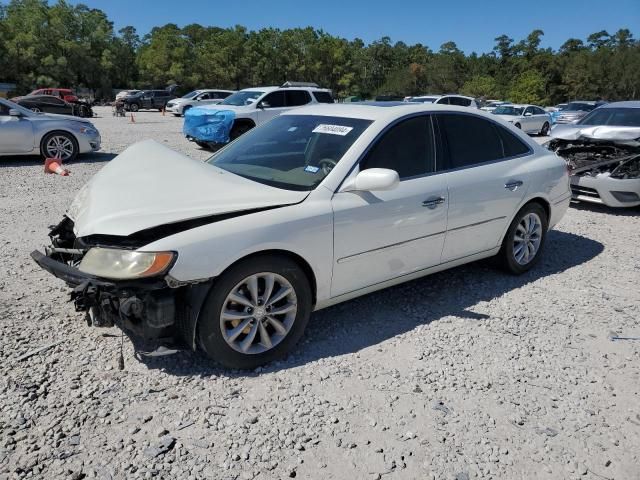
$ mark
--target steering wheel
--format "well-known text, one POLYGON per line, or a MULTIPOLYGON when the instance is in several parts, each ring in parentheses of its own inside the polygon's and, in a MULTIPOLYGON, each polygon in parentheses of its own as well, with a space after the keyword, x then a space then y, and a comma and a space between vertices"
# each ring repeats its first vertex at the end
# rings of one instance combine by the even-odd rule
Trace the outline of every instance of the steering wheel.
POLYGON ((318 163, 318 165, 322 170, 325 175, 329 174, 333 168, 338 164, 335 160, 328 158, 322 158, 318 163))

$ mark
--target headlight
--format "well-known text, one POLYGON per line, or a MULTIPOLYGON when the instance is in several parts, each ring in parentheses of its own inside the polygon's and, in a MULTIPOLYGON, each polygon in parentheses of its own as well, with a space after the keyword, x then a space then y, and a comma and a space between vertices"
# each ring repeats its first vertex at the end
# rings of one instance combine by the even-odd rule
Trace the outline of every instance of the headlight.
POLYGON ((98 131, 92 126, 83 126, 85 125, 78 127, 78 131, 82 134, 94 135, 98 134, 98 131))
POLYGON ((128 250, 96 247, 90 249, 81 261, 79 268, 82 272, 101 277, 113 279, 131 279, 155 276, 165 272, 170 266, 177 255, 173 252, 140 252, 128 250))

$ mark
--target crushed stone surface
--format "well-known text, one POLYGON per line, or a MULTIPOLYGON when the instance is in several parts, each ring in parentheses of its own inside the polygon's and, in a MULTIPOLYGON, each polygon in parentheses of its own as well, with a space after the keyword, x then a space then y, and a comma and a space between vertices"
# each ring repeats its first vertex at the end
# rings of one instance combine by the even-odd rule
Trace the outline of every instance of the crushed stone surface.
POLYGON ((103 136, 103 150, 66 165, 71 171, 69 178, 44 174, 40 158, 0 157, 0 478, 26 478, 335 479, 640 479, 640 209, 616 210, 586 206, 572 207, 559 225, 549 234, 543 259, 531 272, 515 278, 482 261, 420 279, 315 313, 303 339, 288 358, 252 372, 229 371, 211 364, 198 353, 180 352, 172 356, 147 358, 135 354, 131 341, 124 340, 125 371, 117 370, 120 330, 90 328, 69 302, 65 285, 37 267, 28 254, 47 243, 47 226, 57 223, 79 188, 117 153, 138 140, 151 138, 201 160, 211 155, 181 137, 182 119, 151 112, 138 112, 135 125, 127 118, 113 118, 110 109, 97 107, 94 122, 103 136), (27 352, 52 344, 49 348, 19 361, 27 352))

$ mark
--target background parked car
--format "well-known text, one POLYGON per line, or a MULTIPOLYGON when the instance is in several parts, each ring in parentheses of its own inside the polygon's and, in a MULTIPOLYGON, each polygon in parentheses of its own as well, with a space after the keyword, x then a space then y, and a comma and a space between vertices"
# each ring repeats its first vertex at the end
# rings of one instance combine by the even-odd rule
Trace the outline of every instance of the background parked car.
POLYGON ((127 95, 123 99, 126 109, 135 112, 142 109, 152 109, 163 110, 169 101, 175 98, 174 94, 167 90, 143 90, 133 94, 127 95))
POLYGON ((558 112, 554 119, 556 124, 563 124, 572 123, 580 119, 585 116, 591 111, 600 106, 605 104, 605 102, 597 101, 573 101, 568 103, 566 107, 558 112))
POLYGON ((123 90, 117 93, 115 97, 115 101, 117 101, 123 99, 128 95, 134 95, 140 92, 140 90, 134 90, 123 90))
POLYGON ((489 101, 479 109, 490 113, 494 111, 498 106, 507 104, 510 102, 504 101, 489 101))
POLYGON ((78 118, 73 118, 34 112, 10 101, 0 98, 0 155, 29 155, 40 154, 44 157, 58 157, 64 160, 73 160, 78 154, 92 152, 100 149, 101 138, 99 132, 89 120, 78 118))
POLYGON ((594 110, 574 124, 565 124, 554 127, 548 147, 566 160, 570 168, 572 193, 575 200, 606 205, 610 207, 632 207, 640 205, 640 117, 640 101, 627 101, 610 103, 594 110))
POLYGON ((501 116, 505 120, 511 123, 518 128, 529 134, 535 134, 546 135, 549 133, 551 124, 551 117, 549 113, 545 112, 543 108, 534 105, 520 104, 508 104, 499 106, 491 113, 501 116))
POLYGON ((214 104, 218 104, 234 92, 234 91, 227 90, 205 89, 201 89, 190 92, 183 96, 169 101, 166 105, 166 111, 171 113, 176 116, 183 115, 185 111, 194 106, 200 106, 214 104))
POLYGON ((24 97, 19 97, 14 101, 18 104, 36 113, 40 112, 58 114, 71 115, 81 117, 93 117, 93 112, 90 106, 84 103, 70 103, 65 101, 58 97, 50 95, 29 95, 24 97))
POLYGON ((32 96, 51 95, 62 99, 69 103, 78 102, 79 99, 73 90, 69 89, 59 88, 44 88, 35 90, 28 94, 28 96, 32 96))
POLYGON ((463 106, 467 107, 478 108, 477 103, 474 98, 460 95, 448 94, 446 95, 424 95, 411 97, 406 101, 413 103, 428 103, 452 105, 463 106))

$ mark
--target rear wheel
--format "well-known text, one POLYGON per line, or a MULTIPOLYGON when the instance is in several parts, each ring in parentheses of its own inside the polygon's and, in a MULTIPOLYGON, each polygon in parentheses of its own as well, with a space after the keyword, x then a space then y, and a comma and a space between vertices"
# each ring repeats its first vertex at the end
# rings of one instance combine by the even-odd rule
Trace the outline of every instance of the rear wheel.
POLYGON ((549 134, 550 126, 548 122, 545 122, 540 132, 540 135, 545 136, 546 136, 549 134))
POLYGON ((72 161, 77 157, 79 149, 76 139, 71 134, 64 132, 53 132, 46 135, 41 142, 41 155, 45 158, 59 158, 64 161, 72 161))
POLYGON ((539 203, 530 203, 521 209, 512 222, 504 238, 498 258, 505 269, 514 274, 521 274, 532 268, 539 259, 546 237, 548 226, 548 220, 546 212, 539 203))
POLYGON ((312 295, 309 281, 301 268, 292 260, 283 256, 268 255, 245 260, 233 266, 217 280, 205 302, 198 325, 198 337, 200 345, 208 357, 230 368, 252 369, 281 357, 291 350, 303 334, 312 309, 312 295))

